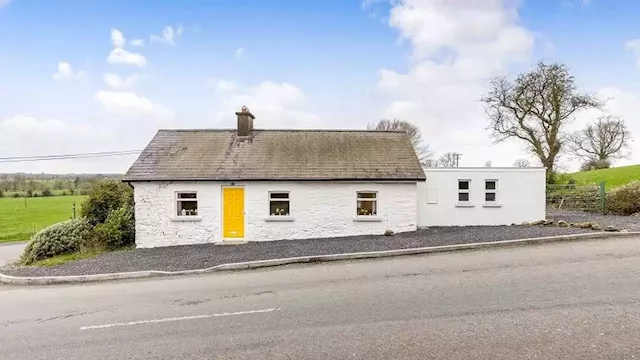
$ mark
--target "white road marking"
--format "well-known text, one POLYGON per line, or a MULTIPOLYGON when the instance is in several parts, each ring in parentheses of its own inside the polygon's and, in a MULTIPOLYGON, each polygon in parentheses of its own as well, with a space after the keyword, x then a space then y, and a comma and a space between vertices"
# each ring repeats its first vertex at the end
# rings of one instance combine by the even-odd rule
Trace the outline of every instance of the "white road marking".
POLYGON ((91 330, 127 326, 131 326, 144 324, 168 322, 189 320, 211 318, 216 317, 220 317, 242 315, 262 313, 266 313, 276 311, 280 311, 280 308, 267 308, 269 309, 254 310, 234 312, 220 313, 208 314, 191 316, 168 318, 145 320, 122 323, 116 323, 100 325, 96 325, 84 326, 80 328, 81 331, 86 330, 91 330))

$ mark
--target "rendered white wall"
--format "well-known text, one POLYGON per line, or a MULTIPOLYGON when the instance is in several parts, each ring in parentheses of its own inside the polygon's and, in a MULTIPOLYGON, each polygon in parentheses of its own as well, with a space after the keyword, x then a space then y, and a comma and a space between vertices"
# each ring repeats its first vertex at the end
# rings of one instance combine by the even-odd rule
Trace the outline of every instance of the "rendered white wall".
POLYGON ((543 168, 428 168, 424 170, 428 181, 418 184, 418 227, 431 226, 495 225, 502 225, 519 224, 525 221, 530 222, 545 219, 545 175, 547 171, 543 168), (458 179, 470 179, 470 199, 469 204, 473 207, 457 207, 458 201, 458 179), (487 207, 490 203, 485 203, 485 180, 498 180, 497 202, 501 207, 487 207))
MULTIPOLYGON (((235 186, 245 187, 245 241, 256 241, 313 238, 373 234, 381 234, 388 229, 398 232, 415 230, 417 226, 417 183, 392 183, 314 182, 236 182, 235 186), (356 216, 356 191, 378 191, 378 217, 381 222, 354 222, 356 216), (268 195, 269 191, 289 191, 292 222, 268 222, 269 212, 269 202, 268 195)), ((222 240, 222 186, 230 183, 212 182, 134 182, 136 220, 136 247, 151 247, 218 242, 222 240), (175 191, 198 191, 200 222, 175 222, 175 191)))

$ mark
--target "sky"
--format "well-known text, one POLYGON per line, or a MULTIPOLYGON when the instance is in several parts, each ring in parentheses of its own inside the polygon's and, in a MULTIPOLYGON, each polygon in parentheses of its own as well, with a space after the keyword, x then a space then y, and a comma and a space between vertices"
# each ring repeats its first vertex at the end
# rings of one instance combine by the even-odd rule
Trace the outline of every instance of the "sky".
MULTIPOLYGON (((0 0, 0 158, 143 149, 159 128, 235 128, 235 111, 245 104, 256 117, 255 128, 317 128, 362 129, 382 118, 397 118, 417 124, 435 156, 447 152, 461 152, 460 166, 482 166, 489 160, 493 166, 511 166, 518 157, 537 162, 518 141, 493 144, 486 129, 488 120, 479 100, 487 90, 491 77, 514 76, 533 67, 538 61, 561 62, 570 67, 579 88, 607 101, 605 108, 577 114, 567 129, 576 131, 605 113, 623 117, 633 135, 640 136, 640 39, 640 1, 608 0, 213 0, 152 1, 148 0, 0 0)), ((135 155, 86 159, 22 162, 0 162, 0 172, 67 173, 124 173, 135 159, 135 155)), ((617 166, 640 163, 640 139, 632 144, 630 158, 616 161, 617 166)), ((559 162, 564 170, 575 170, 580 162, 565 155, 559 162)))

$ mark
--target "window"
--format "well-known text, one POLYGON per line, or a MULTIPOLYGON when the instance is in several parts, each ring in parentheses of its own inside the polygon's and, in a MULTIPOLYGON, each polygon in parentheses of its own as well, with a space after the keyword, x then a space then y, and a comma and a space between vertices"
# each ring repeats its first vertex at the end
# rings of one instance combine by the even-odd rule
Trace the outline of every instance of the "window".
POLYGON ((458 180, 458 202, 469 202, 470 200, 470 180, 458 180))
POLYGON ((198 216, 198 207, 197 192, 177 192, 176 195, 176 199, 177 207, 176 205, 177 212, 177 216, 198 216))
POLYGON ((269 195, 270 216, 286 216, 290 215, 290 201, 288 192, 270 192, 269 195))
POLYGON ((377 192, 357 192, 357 216, 373 216, 377 215, 377 192))
POLYGON ((497 180, 485 180, 485 202, 496 202, 497 182, 497 180))

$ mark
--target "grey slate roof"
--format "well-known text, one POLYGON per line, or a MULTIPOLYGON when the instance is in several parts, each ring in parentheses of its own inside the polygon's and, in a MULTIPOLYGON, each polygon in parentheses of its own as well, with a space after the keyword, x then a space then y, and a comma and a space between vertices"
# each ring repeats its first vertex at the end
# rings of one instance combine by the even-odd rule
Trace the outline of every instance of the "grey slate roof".
POLYGON ((253 130, 249 137, 238 137, 236 130, 160 130, 125 175, 123 181, 206 180, 237 181, 242 180, 424 180, 425 176, 415 153, 405 133, 389 131, 311 130, 253 130))

